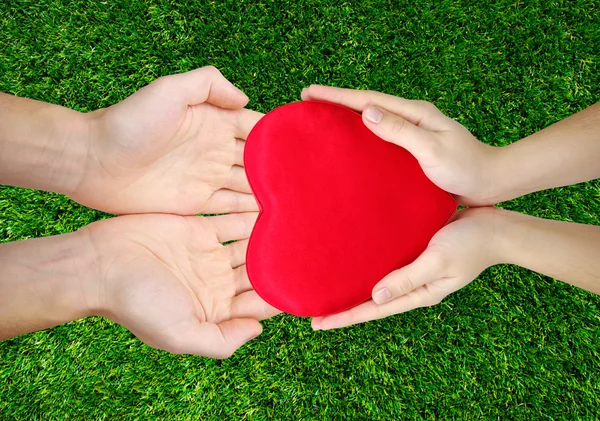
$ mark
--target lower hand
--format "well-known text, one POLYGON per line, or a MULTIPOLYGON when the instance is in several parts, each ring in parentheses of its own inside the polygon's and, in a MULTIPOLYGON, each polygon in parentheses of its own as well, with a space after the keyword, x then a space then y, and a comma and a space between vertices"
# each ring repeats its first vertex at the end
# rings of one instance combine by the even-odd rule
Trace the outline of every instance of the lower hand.
POLYGON ((467 285, 488 267, 502 262, 501 246, 497 237, 498 225, 505 211, 491 207, 465 209, 457 213, 452 221, 438 232, 431 240, 426 250, 412 263, 389 274, 373 288, 372 299, 347 311, 333 315, 314 318, 312 323, 313 329, 324 330, 343 327, 378 319, 405 312, 418 308, 436 305, 448 295, 467 285))
POLYGON ((79 232, 95 250, 96 275, 80 288, 87 293, 85 300, 90 309, 87 313, 105 316, 127 328, 147 345, 175 353, 195 354, 215 358, 226 358, 242 345, 260 334, 262 330, 259 322, 280 312, 265 303, 251 287, 245 268, 245 257, 248 238, 256 218, 256 214, 246 213, 212 217, 184 217, 169 215, 141 215, 119 217, 96 222, 79 232), (233 240, 240 240, 224 246, 220 243, 233 240))

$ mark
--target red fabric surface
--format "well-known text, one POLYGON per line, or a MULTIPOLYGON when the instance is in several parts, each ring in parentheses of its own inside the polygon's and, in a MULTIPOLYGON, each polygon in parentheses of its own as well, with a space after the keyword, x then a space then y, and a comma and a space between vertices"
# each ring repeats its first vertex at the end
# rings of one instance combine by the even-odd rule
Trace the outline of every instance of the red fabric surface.
POLYGON ((244 157, 246 173, 261 209, 261 213, 250 238, 247 256, 247 271, 253 287, 264 300, 280 310, 299 316, 320 316, 339 312, 359 304, 370 298, 373 286, 390 272, 411 262, 425 249, 430 239, 447 221, 457 207, 452 197, 427 179, 413 156, 403 148, 382 140, 366 128, 359 114, 342 106, 316 101, 305 101, 282 106, 270 112, 259 121, 248 137, 244 157))

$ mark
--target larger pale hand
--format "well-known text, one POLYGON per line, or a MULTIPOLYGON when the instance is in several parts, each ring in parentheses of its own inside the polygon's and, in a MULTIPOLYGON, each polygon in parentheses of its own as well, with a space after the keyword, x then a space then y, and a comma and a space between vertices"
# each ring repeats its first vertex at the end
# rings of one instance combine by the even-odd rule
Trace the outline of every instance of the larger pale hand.
POLYGON ((83 178, 73 195, 73 199, 87 206, 117 214, 161 212, 188 215, 200 213, 222 213, 258 210, 243 170, 243 154, 244 142, 249 132, 262 115, 243 108, 249 99, 223 77, 215 67, 206 67, 185 73, 162 77, 116 105, 88 114, 89 128, 89 143, 83 178))
POLYGON ((259 321, 280 313, 263 301, 251 287, 244 264, 247 240, 257 215, 253 212, 212 217, 161 215, 138 215, 124 216, 96 222, 80 231, 91 243, 97 255, 96 279, 82 286, 90 313, 102 315, 126 327, 145 343, 153 347, 176 353, 194 354, 216 358, 226 358, 242 345, 262 332, 259 321), (223 246, 221 242, 240 240, 223 246))
POLYGON ((443 115, 433 104, 423 101, 409 100, 377 92, 345 89, 314 85, 302 91, 302 99, 307 100, 322 100, 341 104, 363 113, 363 120, 366 126, 378 136, 385 140, 405 148, 416 158, 428 178, 441 188, 453 194, 461 206, 481 206, 495 204, 494 165, 495 167, 496 148, 483 144, 470 134, 468 130, 452 119, 443 115))
POLYGON ((436 305, 448 295, 467 285, 489 266, 500 263, 502 259, 498 242, 496 241, 497 221, 505 211, 491 207, 462 209, 455 217, 453 221, 442 229, 433 237, 425 251, 412 263, 389 274, 373 288, 373 299, 342 313, 313 319, 312 324, 314 329, 327 329, 338 328, 381 318, 423 307, 436 305))

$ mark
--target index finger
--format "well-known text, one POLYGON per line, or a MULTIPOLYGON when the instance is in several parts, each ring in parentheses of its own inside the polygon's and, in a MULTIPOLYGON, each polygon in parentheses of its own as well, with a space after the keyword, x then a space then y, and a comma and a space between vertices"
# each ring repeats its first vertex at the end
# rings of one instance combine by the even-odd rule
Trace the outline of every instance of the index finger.
POLYGON ((385 318, 390 316, 433 304, 427 303, 425 291, 419 291, 425 288, 421 287, 408 294, 402 296, 392 301, 382 305, 378 305, 372 299, 344 312, 322 317, 314 317, 311 323, 314 330, 327 330, 350 326, 352 325, 385 318))
POLYGON ((413 124, 422 128, 435 131, 445 129, 450 119, 443 114, 432 104, 426 101, 414 100, 410 100, 379 92, 364 90, 357 90, 316 85, 311 85, 310 87, 303 90, 301 95, 303 100, 320 100, 340 104, 359 112, 363 111, 370 105, 376 105, 402 117, 413 124))

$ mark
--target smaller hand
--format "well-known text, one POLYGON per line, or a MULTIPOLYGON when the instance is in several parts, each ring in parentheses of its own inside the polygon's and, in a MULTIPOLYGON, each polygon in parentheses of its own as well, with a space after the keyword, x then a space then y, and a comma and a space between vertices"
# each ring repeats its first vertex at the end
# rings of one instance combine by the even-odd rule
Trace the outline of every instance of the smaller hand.
POLYGON ((244 108, 249 98, 227 81, 215 67, 205 67, 185 73, 161 77, 116 105, 87 114, 89 141, 82 180, 71 196, 84 205, 115 214, 154 213, 170 213, 184 215, 203 213, 226 213, 258 210, 243 169, 243 154, 245 139, 262 114, 244 108))
POLYGON ((95 251, 97 264, 95 277, 79 288, 87 292, 88 314, 102 315, 126 327, 141 340, 150 346, 176 353, 194 354, 216 358, 226 358, 242 345, 260 334, 262 330, 259 321, 280 313, 259 297, 250 284, 245 267, 246 250, 250 233, 257 216, 254 212, 211 217, 185 217, 159 214, 122 216, 93 223, 80 231, 95 251), (233 240, 240 240, 224 246, 220 243, 233 240))
POLYGON ((314 329, 323 330, 342 327, 383 318, 417 308, 436 305, 445 297, 468 284, 488 267, 500 263, 499 245, 495 243, 498 220, 505 211, 491 207, 465 209, 457 213, 452 221, 442 229, 433 237, 425 251, 412 263, 389 274, 373 288, 373 299, 344 312, 329 316, 314 318, 312 324, 314 329))
POLYGON ((457 122, 443 115, 432 103, 409 100, 371 91, 361 91, 313 85, 302 92, 302 100, 322 100, 341 104, 362 113, 365 125, 379 137, 405 148, 416 158, 427 177, 438 186, 454 195, 459 204, 467 206, 482 206, 495 204, 495 189, 493 175, 493 168, 495 164, 495 148, 480 142, 465 128, 457 122))

